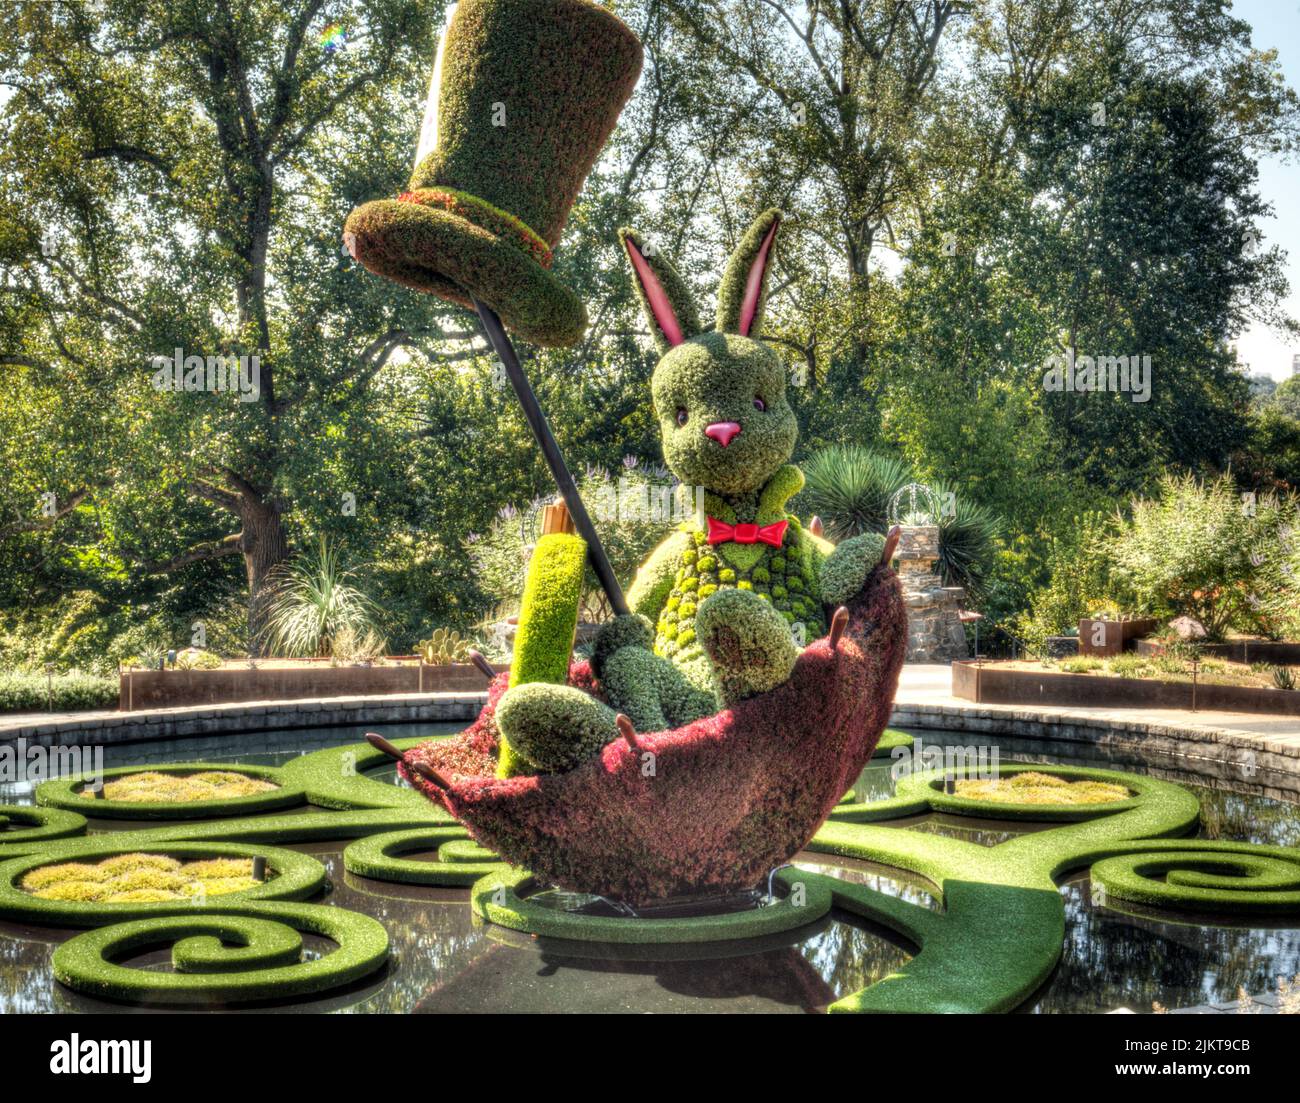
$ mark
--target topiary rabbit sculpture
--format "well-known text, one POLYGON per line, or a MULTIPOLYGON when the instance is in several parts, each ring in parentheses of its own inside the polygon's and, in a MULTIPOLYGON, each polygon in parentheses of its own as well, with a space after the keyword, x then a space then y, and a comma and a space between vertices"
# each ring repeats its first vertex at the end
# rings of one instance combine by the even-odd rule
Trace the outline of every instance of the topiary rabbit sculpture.
POLYGON ((624 713, 637 731, 659 731, 685 724, 785 682, 803 645, 825 633, 828 611, 857 593, 886 550, 885 538, 870 533, 834 546, 805 530, 785 506, 803 485, 802 472, 788 463, 799 435, 780 358, 758 338, 781 213, 770 209, 755 220, 737 246, 723 275, 714 330, 703 329, 685 283, 670 263, 644 246, 635 231, 620 234, 634 273, 636 287, 661 355, 650 385, 666 463, 684 485, 702 488, 706 516, 676 528, 643 563, 627 595, 631 613, 606 624, 593 643, 592 667, 607 705, 575 687, 537 683, 516 686, 501 698, 496 715, 499 731, 515 753, 543 770, 569 769, 617 736, 616 712, 624 713))

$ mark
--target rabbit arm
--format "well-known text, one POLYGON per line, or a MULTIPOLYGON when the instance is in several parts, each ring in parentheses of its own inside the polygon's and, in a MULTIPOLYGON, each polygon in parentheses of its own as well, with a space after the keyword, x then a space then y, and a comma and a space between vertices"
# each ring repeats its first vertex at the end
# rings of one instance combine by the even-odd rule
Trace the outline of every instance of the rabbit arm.
POLYGON ((880 561, 885 545, 885 538, 878 534, 869 532, 844 541, 835 548, 834 553, 821 564, 820 579, 822 600, 829 606, 836 606, 846 602, 860 591, 872 570, 880 561))
POLYGON ((804 527, 804 535, 813 549, 814 560, 819 564, 829 557, 835 550, 836 545, 823 537, 814 534, 804 527))
POLYGON ((627 595, 630 611, 648 617, 652 622, 656 620, 675 582, 681 554, 691 543, 690 535, 680 529, 676 529, 657 546, 639 569, 627 595))

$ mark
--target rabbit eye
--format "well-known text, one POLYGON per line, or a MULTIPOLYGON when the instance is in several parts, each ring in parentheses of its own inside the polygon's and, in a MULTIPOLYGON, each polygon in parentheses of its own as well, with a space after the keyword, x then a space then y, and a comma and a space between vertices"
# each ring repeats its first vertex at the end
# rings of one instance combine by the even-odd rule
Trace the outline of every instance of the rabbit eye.
POLYGON ((753 403, 755 409, 761 412, 765 412, 766 408, 766 403, 761 397, 755 396, 753 403))
POLYGON ((688 413, 685 407, 679 407, 676 412, 676 421, 679 426, 686 426, 688 419, 688 413))

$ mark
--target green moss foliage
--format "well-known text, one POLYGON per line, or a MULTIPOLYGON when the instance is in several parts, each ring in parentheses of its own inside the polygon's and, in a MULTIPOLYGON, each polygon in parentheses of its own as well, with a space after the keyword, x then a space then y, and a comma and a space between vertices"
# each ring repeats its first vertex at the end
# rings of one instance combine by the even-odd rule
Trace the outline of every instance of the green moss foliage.
POLYGON ((410 188, 448 186, 467 192, 515 215, 554 247, 590 169, 608 137, 641 71, 642 49, 634 34, 609 11, 585 0, 461 0, 450 28, 443 57, 438 109, 439 143, 414 170, 410 188), (504 125, 496 125, 499 104, 504 105, 504 125))
POLYGON ((605 664, 609 657, 621 648, 630 646, 648 650, 652 649, 654 640, 654 629, 650 620, 642 615, 630 614, 615 617, 601 627, 593 640, 590 659, 593 672, 599 677, 603 676, 605 664))
MULTIPOLYGON (((781 221, 780 210, 769 209, 758 216, 744 234, 730 257, 719 286, 716 327, 718 331, 738 333, 741 313, 750 273, 770 230, 781 221)), ((761 331, 767 298, 769 281, 765 274, 761 282, 759 296, 749 334, 756 335, 761 331)), ((771 259, 769 255, 767 268, 770 272, 771 259)))
MULTIPOLYGON (((625 227, 619 230, 620 240, 629 256, 630 262, 633 253, 648 266, 662 289, 672 310, 682 337, 689 339, 703 332, 693 296, 688 285, 666 255, 650 241, 633 229, 625 227)), ((633 287, 660 354, 665 354, 673 347, 651 306, 646 289, 634 268, 633 287)))
POLYGON ((533 772, 556 772, 570 769, 591 756, 618 735, 614 711, 586 692, 569 686, 540 683, 526 683, 510 688, 497 705, 496 720, 500 733, 515 755, 533 772))
MULTIPOLYGON (((583 590, 586 544, 576 536, 555 533, 543 536, 539 539, 530 562, 522 600, 510 674, 511 688, 537 682, 562 685, 566 682, 583 590)), ((528 771, 528 764, 517 756, 507 736, 501 744, 498 775, 505 777, 528 771)))
POLYGON ((797 422, 786 396, 785 371, 778 356, 766 344, 733 334, 712 332, 699 335, 670 350, 659 362, 652 378, 652 397, 666 463, 682 482, 730 497, 755 493, 789 460, 798 436, 797 422), (724 421, 739 424, 742 430, 725 448, 704 434, 707 426, 724 421), (755 407, 758 399, 765 408, 755 407))
POLYGON ((799 652, 787 621, 773 606, 753 593, 735 589, 723 589, 704 599, 696 615, 696 631, 713 667, 715 681, 722 703, 731 705, 747 697, 773 689, 788 678, 799 652))
MULTIPOLYGON (((640 74, 643 50, 635 35, 611 13, 587 0, 461 0, 451 24, 443 54, 438 109, 439 144, 416 167, 408 189, 445 188, 466 194, 518 219, 553 248, 559 240, 571 208, 640 74)), ((579 341, 588 321, 581 301, 504 232, 500 236, 465 217, 412 202, 382 200, 359 207, 348 219, 344 232, 353 236, 357 258, 370 270, 402 284, 468 306, 470 292, 491 306, 521 338, 543 345, 565 346, 579 341)))
POLYGON ((606 663, 602 687, 611 704, 628 717, 638 732, 661 731, 679 727, 716 711, 719 701, 712 689, 702 689, 690 680, 680 668, 647 650, 639 647, 625 647, 614 654, 606 663))
POLYGON ((587 312, 580 298, 513 243, 445 211, 410 202, 376 200, 354 210, 345 224, 345 233, 352 236, 355 255, 369 271, 414 290, 430 293, 472 310, 471 292, 495 310, 506 326, 522 340, 546 347, 563 347, 576 343, 587 329, 587 312))
POLYGON ((861 588, 871 570, 879 563, 884 547, 884 537, 874 533, 867 533, 850 539, 838 545, 821 566, 820 575, 821 594, 824 601, 831 605, 837 606, 844 603, 861 588))
MULTIPOLYGON (((684 670, 695 670, 700 688, 717 689, 699 634, 696 620, 700 605, 712 595, 730 590, 750 592, 777 612, 787 624, 787 636, 792 630, 805 645, 824 634, 826 625, 819 575, 820 556, 796 520, 785 516, 788 525, 782 546, 776 549, 762 543, 750 545, 726 543, 710 547, 702 530, 692 531, 692 544, 680 555, 674 582, 658 615, 655 650, 684 670)), ((735 512, 722 505, 714 515, 733 524, 735 512)), ((771 513, 759 512, 760 523, 769 523, 771 513)), ((774 655, 772 663, 784 661, 774 655)))
POLYGON ((586 546, 579 537, 562 534, 550 534, 540 538, 533 554, 525 584, 510 676, 510 686, 533 682, 561 684, 566 682, 582 593, 586 546))

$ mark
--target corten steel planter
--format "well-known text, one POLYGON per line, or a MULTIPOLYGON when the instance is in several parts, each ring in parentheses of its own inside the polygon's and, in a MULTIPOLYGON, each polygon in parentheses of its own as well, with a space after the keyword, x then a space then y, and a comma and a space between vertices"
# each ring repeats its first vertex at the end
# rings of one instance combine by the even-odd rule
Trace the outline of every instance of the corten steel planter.
MULTIPOLYGON (((1193 683, 1006 669, 996 664, 966 660, 952 663, 952 696, 983 704, 1044 705, 1086 708, 1155 708, 1192 710, 1193 706, 1193 683)), ((1195 709, 1202 711, 1211 710, 1300 716, 1300 691, 1207 684, 1200 681, 1195 688, 1195 709)))
MULTIPOLYGON (((1247 640, 1237 640, 1218 643, 1198 642, 1198 650, 1203 658, 1221 659, 1246 664, 1261 662, 1279 666, 1300 665, 1300 643, 1281 641, 1247 640)), ((1166 650, 1165 645, 1149 640, 1138 640, 1135 648, 1138 654, 1148 656, 1159 655, 1166 650)))
POLYGON ((255 701, 442 692, 482 692, 486 686, 484 675, 472 664, 429 665, 413 663, 369 667, 333 666, 323 662, 297 667, 231 668, 204 670, 138 670, 121 672, 119 706, 122 711, 156 708, 255 701))
POLYGON ((1085 656, 1112 657, 1121 653, 1140 637, 1148 635, 1157 630, 1158 622, 1154 617, 1118 621, 1102 619, 1084 619, 1079 622, 1079 654, 1085 656), (1094 631, 1100 636, 1102 643, 1094 643, 1094 631))

